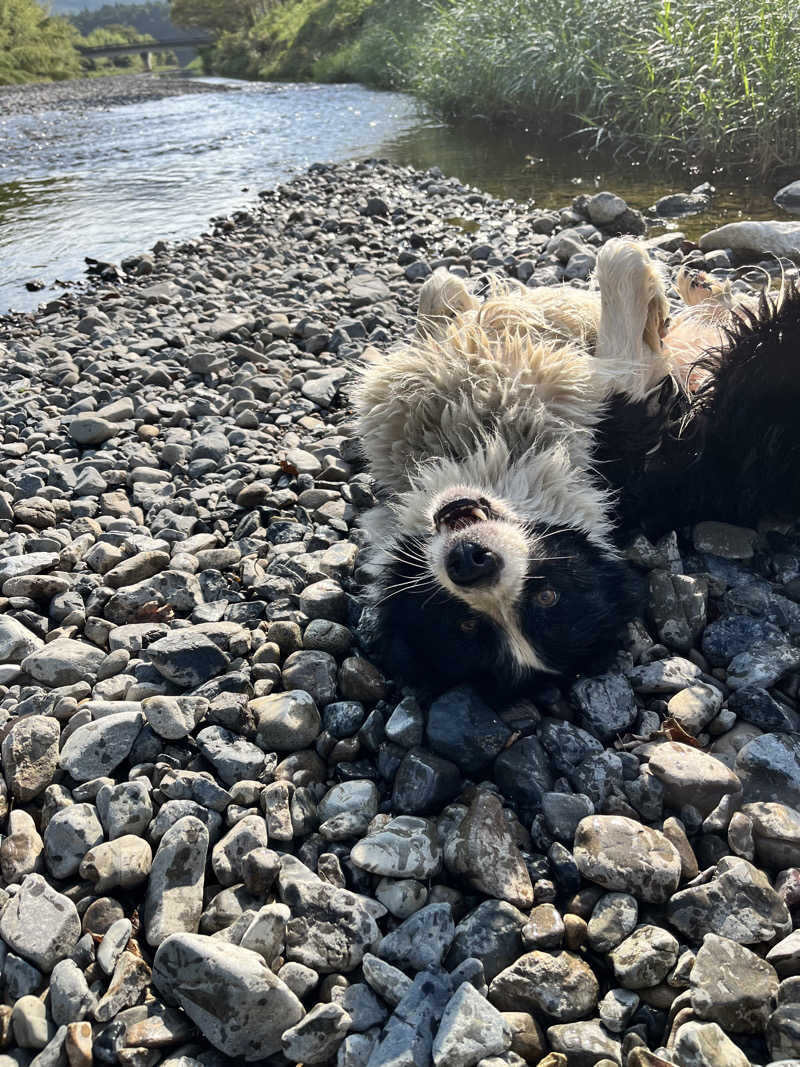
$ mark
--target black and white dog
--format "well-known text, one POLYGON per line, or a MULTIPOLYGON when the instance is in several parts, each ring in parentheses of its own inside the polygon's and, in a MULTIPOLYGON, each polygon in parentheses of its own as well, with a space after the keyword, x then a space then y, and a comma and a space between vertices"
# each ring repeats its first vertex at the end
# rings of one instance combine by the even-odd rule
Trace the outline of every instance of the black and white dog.
POLYGON ((640 613, 641 582, 619 554, 620 537, 642 519, 665 530, 702 518, 754 523, 767 511, 800 511, 800 292, 788 287, 770 301, 735 303, 728 290, 683 272, 677 282, 684 304, 672 318, 661 275, 641 244, 613 239, 598 254, 597 289, 498 287, 482 305, 457 278, 440 269, 423 287, 415 341, 366 364, 353 394, 364 453, 385 499, 365 517, 374 582, 368 625, 384 665, 393 677, 439 689, 462 682, 491 680, 494 689, 523 690, 539 676, 600 670, 618 648, 621 625, 640 613))

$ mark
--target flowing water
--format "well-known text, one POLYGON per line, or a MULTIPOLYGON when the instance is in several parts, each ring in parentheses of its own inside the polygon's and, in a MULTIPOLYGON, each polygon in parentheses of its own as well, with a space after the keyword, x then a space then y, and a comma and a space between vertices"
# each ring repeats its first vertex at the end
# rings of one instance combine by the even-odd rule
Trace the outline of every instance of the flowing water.
MULTIPOLYGON (((519 131, 495 130, 480 122, 449 126, 429 118, 408 95, 373 91, 357 85, 265 84, 210 79, 219 90, 105 108, 42 110, 35 114, 4 114, 0 95, 0 312, 33 308, 61 283, 82 276, 85 256, 113 262, 151 247, 156 240, 192 237, 202 232, 210 218, 246 205, 259 190, 275 185, 313 162, 377 156, 423 168, 435 165, 496 195, 534 201, 544 208, 564 207, 576 193, 612 189, 637 208, 646 208, 663 193, 686 190, 708 178, 718 189, 712 210, 679 224, 690 237, 733 219, 781 217, 770 199, 776 188, 756 185, 737 175, 677 174, 595 154, 583 157, 569 144, 537 141, 519 131), (24 283, 37 278, 48 284, 47 293, 27 293, 24 283)), ((47 108, 47 86, 36 89, 47 108)))

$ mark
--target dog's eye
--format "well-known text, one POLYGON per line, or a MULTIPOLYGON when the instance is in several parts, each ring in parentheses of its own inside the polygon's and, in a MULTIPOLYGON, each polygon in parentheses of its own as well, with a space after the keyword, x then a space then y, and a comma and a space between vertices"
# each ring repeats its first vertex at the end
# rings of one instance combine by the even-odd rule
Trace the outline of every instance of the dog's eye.
POLYGON ((559 593, 553 589, 549 587, 541 590, 536 594, 536 600, 539 605, 546 608, 552 607, 559 601, 559 593))
POLYGON ((473 618, 467 619, 460 623, 460 630, 466 634, 471 634, 477 631, 478 625, 478 620, 473 618))

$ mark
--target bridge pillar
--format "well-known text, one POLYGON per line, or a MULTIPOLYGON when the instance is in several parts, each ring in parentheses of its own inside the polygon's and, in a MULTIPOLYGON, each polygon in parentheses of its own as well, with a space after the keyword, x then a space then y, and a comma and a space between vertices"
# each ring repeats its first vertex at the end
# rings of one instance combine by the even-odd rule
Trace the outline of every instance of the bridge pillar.
POLYGON ((153 67, 153 53, 148 50, 141 52, 141 57, 144 63, 146 70, 152 71, 153 67))

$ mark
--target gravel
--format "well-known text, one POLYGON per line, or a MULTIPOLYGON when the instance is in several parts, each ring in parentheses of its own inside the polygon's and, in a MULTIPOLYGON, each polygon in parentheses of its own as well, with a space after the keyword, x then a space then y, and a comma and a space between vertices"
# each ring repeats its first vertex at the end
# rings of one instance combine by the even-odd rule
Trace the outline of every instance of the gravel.
MULTIPOLYGON (((32 314, 0 320, 3 392, 0 402, 0 820, 0 947, 6 1003, 0 1007, 0 1067, 105 1066, 221 1067, 225 1062, 429 1067, 759 1065, 800 1058, 800 947, 793 923, 800 910, 800 534, 784 521, 746 530, 709 522, 651 544, 640 535, 629 554, 649 580, 650 613, 629 628, 612 671, 543 690, 512 708, 463 686, 431 697, 399 688, 359 643, 359 595, 366 580, 358 516, 376 497, 348 428, 347 375, 368 346, 382 350, 410 327, 421 280, 440 264, 475 279, 496 270, 537 286, 570 277, 579 288, 606 235, 645 225, 619 198, 604 192, 552 212, 494 199, 443 175, 373 162, 314 168, 186 244, 161 243, 32 314)), ((651 246, 666 272, 705 262, 700 251, 677 238, 651 246)), ((36 109, 36 87, 0 90, 4 105, 36 109)))

